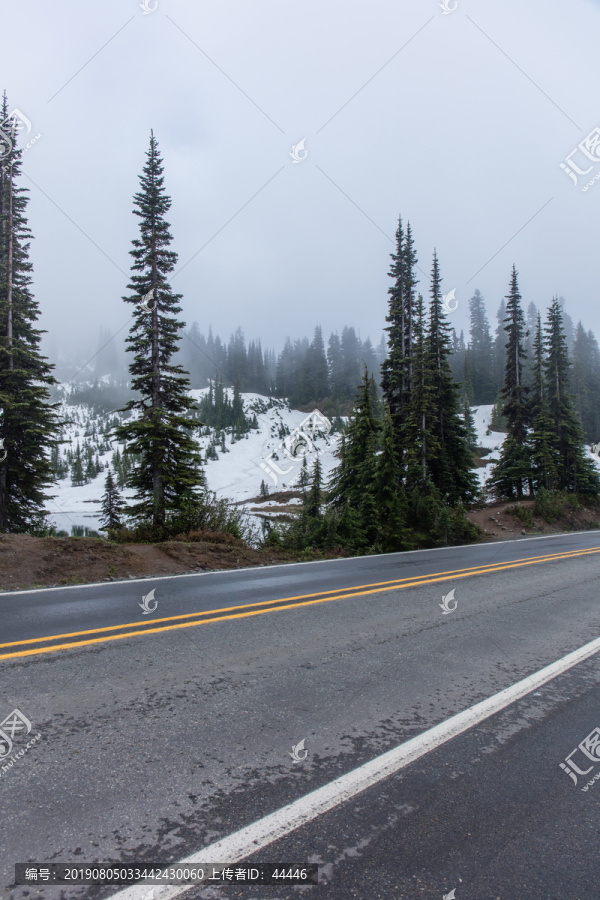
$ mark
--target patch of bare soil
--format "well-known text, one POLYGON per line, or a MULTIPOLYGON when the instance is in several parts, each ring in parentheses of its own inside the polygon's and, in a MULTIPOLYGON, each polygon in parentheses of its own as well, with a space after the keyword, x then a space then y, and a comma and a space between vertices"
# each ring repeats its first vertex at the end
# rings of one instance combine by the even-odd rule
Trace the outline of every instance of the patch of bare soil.
POLYGON ((496 503, 481 509, 467 511, 467 518, 481 529, 483 539, 494 540, 506 540, 518 538, 524 535, 540 535, 562 533, 570 531, 582 531, 600 528, 600 510, 583 507, 570 508, 561 515, 556 522, 549 523, 534 514, 534 500, 523 500, 518 502, 512 501, 496 503))
POLYGON ((56 586, 172 574, 230 569, 294 561, 300 557, 292 552, 272 549, 260 550, 249 548, 228 535, 198 532, 183 538, 156 544, 114 544, 99 538, 49 537, 42 538, 25 535, 0 535, 0 590, 11 590, 45 586, 56 586))

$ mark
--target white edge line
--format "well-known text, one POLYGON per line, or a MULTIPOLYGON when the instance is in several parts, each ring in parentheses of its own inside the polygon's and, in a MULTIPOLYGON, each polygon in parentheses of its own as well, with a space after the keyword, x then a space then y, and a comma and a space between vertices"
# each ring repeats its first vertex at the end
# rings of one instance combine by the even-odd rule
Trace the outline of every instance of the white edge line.
MULTIPOLYGON (((207 864, 222 861, 230 866, 237 863, 400 770, 419 758, 478 724, 599 651, 600 637, 487 699, 482 701, 316 790, 186 858, 172 864, 176 867, 207 864)), ((149 885, 133 885, 111 896, 115 900, 143 900, 149 885)), ((155 900, 169 900, 190 889, 192 885, 163 886, 155 886, 155 900)))
POLYGON ((357 556, 329 559, 252 566, 241 568, 215 570, 207 572, 175 573, 171 575, 155 576, 149 575, 142 578, 95 582, 90 583, 11 591, 0 591, 0 598, 29 594, 71 590, 80 590, 93 587, 109 587, 115 585, 147 583, 156 581, 206 577, 210 576, 255 571, 330 563, 346 563, 361 559, 369 559, 374 560, 382 557, 395 556, 406 557, 410 554, 424 553, 436 551, 447 551, 464 550, 470 548, 486 548, 508 544, 512 544, 556 538, 562 538, 580 535, 590 535, 595 534, 597 529, 578 532, 570 532, 511 539, 505 541, 487 542, 440 547, 426 548, 408 551, 398 551, 382 554, 368 554, 357 556))

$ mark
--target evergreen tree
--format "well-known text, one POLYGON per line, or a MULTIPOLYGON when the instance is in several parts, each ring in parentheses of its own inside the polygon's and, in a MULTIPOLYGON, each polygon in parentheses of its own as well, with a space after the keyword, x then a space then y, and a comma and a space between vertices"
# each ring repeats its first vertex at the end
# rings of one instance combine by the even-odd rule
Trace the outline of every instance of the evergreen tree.
POLYGON ((558 486, 561 490, 595 496, 600 492, 600 479, 593 463, 585 454, 581 427, 569 391, 569 371, 571 367, 563 325, 563 314, 559 300, 555 298, 549 310, 547 324, 545 331, 547 352, 545 367, 549 416, 552 424, 559 456, 558 473, 558 486))
POLYGON ((321 510, 323 498, 322 471, 318 453, 317 453, 313 470, 310 488, 306 495, 305 502, 305 512, 308 517, 315 520, 321 518, 321 510))
POLYGON ((403 417, 410 400, 413 359, 415 300, 415 287, 417 282, 414 272, 417 262, 410 225, 409 223, 405 234, 400 217, 396 233, 396 252, 391 254, 392 262, 388 276, 394 280, 388 290, 389 298, 389 308, 386 320, 389 324, 385 329, 388 335, 388 356, 382 366, 382 388, 385 399, 389 406, 396 437, 397 451, 401 457, 400 437, 403 417))
POLYGON ((506 335, 505 331, 506 303, 504 299, 502 299, 496 315, 497 321, 497 325, 493 342, 491 366, 493 371, 496 394, 496 398, 504 382, 504 375, 506 356, 506 335))
POLYGON ((31 291, 32 265, 29 259, 29 247, 32 236, 26 218, 28 191, 18 186, 21 170, 22 150, 17 149, 16 129, 8 123, 8 100, 4 93, 1 117, 5 148, 0 169, 0 532, 28 532, 44 527, 46 518, 43 506, 50 495, 46 491, 55 479, 49 450, 58 444, 58 429, 57 404, 51 404, 49 388, 57 383, 52 373, 52 367, 40 353, 41 337, 45 332, 35 326, 40 315, 39 306, 31 291))
POLYGON ((440 453, 439 441, 433 430, 436 412, 433 395, 434 387, 434 376, 427 338, 427 325, 423 298, 420 293, 417 300, 414 329, 415 343, 414 352, 412 389, 409 408, 401 424, 401 433, 400 446, 405 449, 400 461, 400 473, 404 475, 407 490, 422 489, 430 480, 430 459, 440 453))
POLYGON ((511 499, 514 497, 521 498, 531 476, 531 463, 527 443, 529 411, 527 397, 528 391, 523 380, 523 361, 525 354, 523 347, 525 324, 521 303, 516 269, 513 265, 506 307, 505 331, 507 335, 504 383, 500 393, 502 404, 501 414, 506 421, 507 435, 503 445, 499 462, 495 466, 489 485, 494 495, 511 499))
POLYGON ((533 426, 528 440, 531 457, 531 475, 530 494, 534 496, 541 488, 550 491, 556 489, 558 475, 559 459, 556 437, 548 411, 544 371, 544 344, 541 320, 538 312, 538 320, 532 345, 533 357, 530 419, 533 426))
POLYGON ((434 420, 432 424, 432 433, 437 446, 436 452, 431 454, 428 467, 431 479, 442 499, 453 505, 459 502, 471 503, 479 493, 478 482, 472 470, 472 456, 469 450, 465 427, 460 415, 458 387, 452 375, 449 359, 451 353, 449 334, 450 329, 445 319, 442 302, 441 281, 437 256, 434 250, 430 291, 431 297, 427 346, 431 376, 431 400, 434 410, 434 420))
POLYGON ((71 478, 73 486, 81 486, 85 484, 86 480, 84 474, 79 443, 78 442, 76 453, 74 457, 71 469, 71 478))
POLYGON ((472 454, 477 453, 478 447, 478 436, 475 426, 475 422, 471 408, 467 399, 464 399, 462 415, 465 428, 467 442, 469 450, 472 454))
POLYGON ((357 527, 352 538, 354 542, 363 541, 372 546, 378 538, 378 514, 375 501, 376 487, 376 450, 379 428, 372 406, 370 381, 366 368, 355 404, 354 412, 340 449, 340 465, 335 469, 330 482, 329 497, 333 508, 341 517, 348 506, 357 514, 346 518, 347 523, 352 519, 357 527))
POLYGON ((304 494, 309 483, 309 476, 307 466, 307 458, 304 454, 299 479, 299 487, 304 494))
POLYGON ((404 489, 400 481, 400 473, 394 441, 394 431, 389 407, 386 404, 382 437, 382 450, 377 458, 375 475, 377 508, 379 513, 379 533, 378 537, 382 552, 392 552, 404 549, 405 533, 404 523, 405 515, 405 496, 404 489))
POLYGON ((172 204, 164 189, 163 167, 156 140, 152 132, 146 165, 140 179, 141 191, 134 195, 134 214, 140 218, 140 237, 132 242, 133 272, 129 286, 133 293, 123 299, 135 307, 134 320, 127 343, 129 351, 135 354, 129 368, 132 378, 132 388, 140 394, 139 399, 131 399, 123 411, 139 413, 115 429, 117 440, 128 441, 129 449, 139 457, 139 462, 130 474, 129 483, 136 490, 135 502, 129 513, 137 522, 150 521, 154 529, 165 525, 166 516, 193 499, 199 501, 198 489, 205 489, 205 478, 200 465, 200 455, 189 433, 195 424, 191 412, 195 402, 188 396, 189 380, 181 366, 172 364, 183 323, 177 320, 181 295, 173 294, 167 279, 177 262, 177 254, 168 249, 172 239, 165 216, 172 204), (140 296, 145 295, 153 290, 152 311, 148 312, 140 303, 140 296))
POLYGON ((487 317, 484 300, 479 290, 475 290, 473 297, 469 300, 470 318, 470 329, 469 348, 471 373, 471 382, 473 389, 472 401, 474 405, 490 404, 494 402, 498 387, 495 381, 493 369, 491 365, 492 353, 492 341, 489 321, 487 317))
POLYGON ((576 328, 573 352, 573 365, 571 379, 572 390, 576 411, 582 424, 584 440, 589 443, 600 443, 600 349, 597 341, 592 331, 586 331, 580 321, 576 328))
POLYGON ((113 477, 112 471, 109 468, 105 482, 105 491, 101 500, 102 517, 100 521, 101 529, 106 530, 122 527, 122 513, 124 505, 113 477))

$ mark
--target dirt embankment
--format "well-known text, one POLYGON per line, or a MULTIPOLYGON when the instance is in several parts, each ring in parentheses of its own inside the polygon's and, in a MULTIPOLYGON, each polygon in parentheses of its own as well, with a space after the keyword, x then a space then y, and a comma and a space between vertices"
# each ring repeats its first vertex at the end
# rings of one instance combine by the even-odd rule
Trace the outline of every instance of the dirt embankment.
POLYGON ((281 551, 261 551, 248 548, 226 535, 210 535, 208 540, 181 541, 175 540, 157 544, 112 544, 98 538, 48 537, 43 538, 24 535, 0 535, 0 590, 22 589, 37 586, 55 586, 143 577, 246 567, 292 561, 297 555, 281 551))
POLYGON ((535 513, 535 502, 531 500, 524 500, 517 503, 513 501, 495 503, 484 508, 467 511, 467 518, 481 530, 483 540, 502 540, 515 539, 524 536, 547 535, 575 531, 582 531, 600 528, 600 511, 597 507, 590 509, 581 505, 577 507, 566 507, 559 513, 554 521, 548 521, 535 513))
MULTIPOLYGON (((274 549, 251 549, 229 535, 198 532, 186 539, 178 539, 156 544, 116 544, 97 538, 53 537, 34 537, 26 535, 0 535, 0 591, 56 586, 195 572, 222 570, 289 562, 311 558, 307 555, 274 549)), ((565 507, 552 524, 534 514, 534 501, 523 501, 518 504, 507 502, 469 511, 466 516, 480 529, 482 541, 515 539, 527 535, 549 534, 600 528, 600 508, 565 507)), ((262 510, 275 520, 288 518, 294 509, 285 502, 290 498, 281 494, 262 501, 262 510)), ((340 557, 343 553, 316 553, 313 558, 340 557)), ((257 510, 261 508, 261 498, 256 498, 257 510)))

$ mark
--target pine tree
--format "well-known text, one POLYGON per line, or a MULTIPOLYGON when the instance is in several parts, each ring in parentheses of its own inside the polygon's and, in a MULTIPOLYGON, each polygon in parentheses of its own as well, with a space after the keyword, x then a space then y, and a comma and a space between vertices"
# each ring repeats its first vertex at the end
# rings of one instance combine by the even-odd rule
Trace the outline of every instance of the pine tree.
POLYGON ((372 409, 370 380, 366 368, 355 404, 354 413, 340 448, 340 463, 332 475, 329 490, 329 498, 333 508, 341 517, 345 508, 351 507, 357 515, 351 517, 357 525, 355 538, 363 540, 369 545, 373 545, 377 539, 378 531, 378 514, 375 501, 376 485, 376 458, 375 454, 379 430, 379 424, 372 409))
POLYGON ((432 425, 432 434, 437 445, 436 452, 431 453, 428 464, 430 477, 442 499, 452 505, 459 502, 471 503, 479 493, 478 481, 472 470, 473 462, 468 445, 465 427, 460 415, 458 387, 452 375, 449 360, 451 354, 449 334, 450 329, 445 319, 442 303, 441 279, 437 255, 434 250, 430 292, 431 296, 427 347, 429 358, 429 371, 431 375, 431 400, 434 410, 434 421, 432 425))
POLYGON ((105 530, 122 527, 122 513, 124 505, 114 480, 112 472, 109 468, 105 483, 105 491, 101 499, 102 517, 100 521, 101 528, 105 530))
POLYGON ((473 297, 469 300, 470 316, 469 359, 470 365, 470 380, 473 391, 472 401, 474 405, 490 404, 494 402, 497 389, 491 364, 492 354, 492 341, 489 321, 487 317, 484 300, 479 290, 475 290, 473 297))
POLYGON ((84 474, 79 443, 78 442, 76 453, 74 457, 71 469, 72 486, 81 486, 85 484, 86 480, 84 474))
POLYGON ((165 524, 166 516, 191 501, 199 502, 198 489, 205 489, 205 477, 200 466, 200 455, 189 433, 195 424, 190 414, 195 402, 188 396, 189 380, 181 366, 172 363, 183 323, 177 320, 181 295, 172 293, 167 277, 175 267, 178 255, 169 249, 172 239, 165 216, 172 204, 164 189, 163 167, 156 139, 151 131, 147 161, 140 179, 141 189, 134 197, 134 214, 140 218, 140 237, 132 242, 133 272, 128 288, 134 293, 123 299, 135 307, 134 320, 127 343, 129 351, 135 354, 129 368, 132 378, 132 389, 140 393, 140 398, 130 400, 124 411, 139 413, 115 430, 117 439, 128 441, 129 449, 139 457, 139 462, 129 476, 129 483, 136 491, 134 504, 129 513, 137 522, 150 521, 155 529, 165 524), (153 289, 153 309, 148 313, 140 303, 140 297, 153 289))
POLYGON ((35 326, 40 315, 39 306, 31 291, 32 265, 29 259, 29 245, 32 237, 26 218, 28 191, 18 186, 21 170, 22 151, 16 147, 16 130, 7 124, 8 102, 4 93, 2 105, 1 121, 7 141, 0 171, 0 507, 0 532, 19 532, 34 531, 45 526, 44 504, 49 497, 47 490, 55 479, 49 450, 58 444, 59 421, 56 412, 58 405, 49 403, 49 387, 57 383, 52 373, 52 367, 40 353, 41 337, 45 332, 35 326))
POLYGON ((382 366, 382 387, 385 399, 389 406, 396 436, 397 453, 402 456, 400 438, 404 413, 410 401, 413 360, 415 301, 415 287, 417 282, 414 273, 417 261, 409 223, 405 234, 400 217, 396 234, 396 252, 391 254, 392 263, 388 276, 394 280, 388 290, 389 298, 389 308, 386 320, 389 324, 385 329, 388 335, 388 356, 382 366))
POLYGON ((532 378, 530 419, 532 423, 532 429, 528 439, 529 451, 531 455, 531 477, 530 494, 534 495, 542 488, 552 492, 556 487, 560 460, 553 425, 548 412, 544 371, 544 342, 540 315, 539 314, 532 347, 532 378))
POLYGON ((399 468, 394 440, 394 431, 389 406, 386 405, 382 437, 382 450, 377 458, 375 474, 377 508, 379 513, 379 533, 378 538, 382 552, 391 552, 403 549, 405 537, 404 521, 406 504, 404 490, 399 477, 399 468))
POLYGON ((592 331, 586 331, 580 321, 576 327, 573 355, 573 365, 571 377, 572 392, 577 413, 581 421, 585 441, 589 443, 598 443, 600 438, 600 347, 592 331))
POLYGON ((465 429, 468 447, 471 453, 474 454, 478 451, 478 436, 475 426, 475 422, 472 411, 467 398, 464 399, 462 415, 465 429))
POLYGON ((404 449, 400 471, 405 473, 405 482, 407 491, 423 489, 430 481, 430 459, 440 453, 439 441, 433 430, 436 412, 433 399, 434 379, 431 356, 428 345, 424 299, 419 293, 417 301, 414 328, 415 345, 414 352, 412 389, 409 407, 401 425, 401 445, 404 449))
POLYGON ((548 313, 547 325, 545 330, 547 353, 545 368, 549 414, 552 424, 559 456, 558 473, 558 486, 561 490, 595 496, 600 492, 600 478, 594 465, 584 452, 581 425, 577 417, 572 399, 569 393, 569 371, 571 367, 563 325, 563 314, 559 300, 555 297, 548 313))
POLYGON ((531 476, 531 462, 527 442, 529 412, 527 395, 528 391, 523 379, 523 361, 525 357, 523 346, 525 323, 518 286, 517 273, 513 265, 506 307, 505 330, 507 335, 504 383, 500 393, 502 404, 501 414, 506 421, 507 435, 503 445, 500 458, 489 481, 489 487, 496 496, 512 499, 514 497, 521 498, 531 476))

